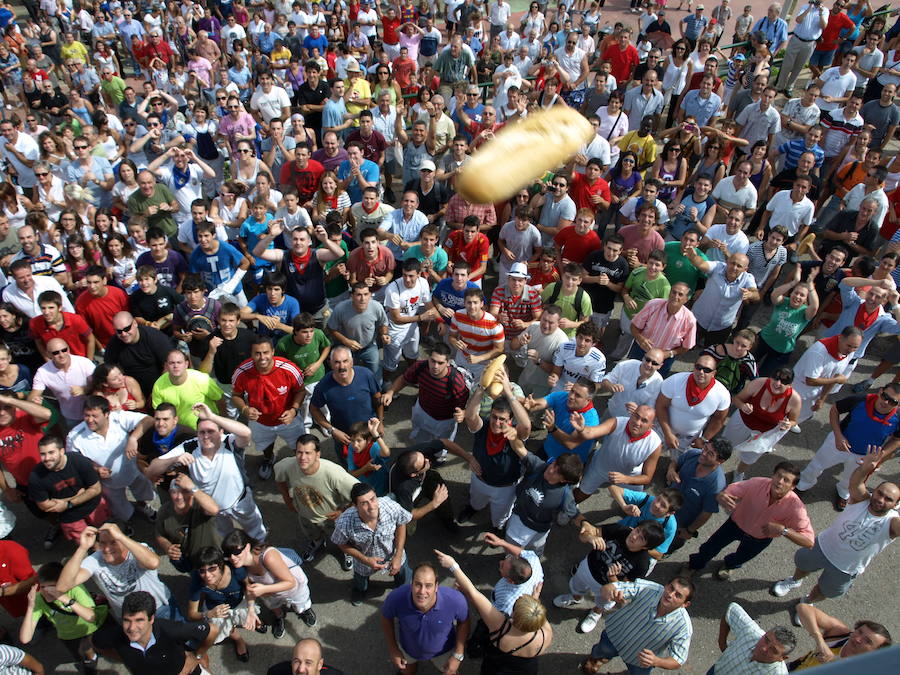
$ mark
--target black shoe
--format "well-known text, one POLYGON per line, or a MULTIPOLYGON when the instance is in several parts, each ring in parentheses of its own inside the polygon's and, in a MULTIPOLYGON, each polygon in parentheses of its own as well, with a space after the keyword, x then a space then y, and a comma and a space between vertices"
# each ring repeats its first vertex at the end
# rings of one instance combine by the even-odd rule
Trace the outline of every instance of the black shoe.
POLYGON ((255 627, 255 632, 259 633, 260 634, 266 634, 268 631, 268 625, 266 624, 260 624, 256 629, 255 627))
POLYGON ((235 646, 235 656, 238 661, 244 663, 246 663, 250 661, 249 645, 244 653, 238 653, 235 646))
POLYGON ((360 590, 354 587, 351 592, 351 602, 352 606, 360 606, 364 602, 366 595, 366 591, 360 590))
POLYGON ((478 513, 471 505, 466 505, 458 514, 455 520, 457 524, 462 524, 466 522, 471 521, 473 517, 478 513))
POLYGON ((459 532, 461 528, 459 524, 451 517, 441 518, 441 522, 447 531, 452 534, 455 534, 459 532))
POLYGON ((307 546, 301 556, 304 562, 311 562, 325 545, 325 538, 309 541, 307 546))
POLYGON ((317 617, 313 609, 310 608, 299 614, 300 619, 303 621, 306 626, 311 627, 315 626, 317 622, 317 617))
POLYGON ((48 528, 43 541, 43 548, 48 551, 52 549, 60 533, 60 528, 58 524, 53 524, 48 528))
POLYGON ((275 639, 279 639, 283 637, 285 633, 285 625, 283 617, 277 617, 274 622, 272 626, 272 634, 275 639))

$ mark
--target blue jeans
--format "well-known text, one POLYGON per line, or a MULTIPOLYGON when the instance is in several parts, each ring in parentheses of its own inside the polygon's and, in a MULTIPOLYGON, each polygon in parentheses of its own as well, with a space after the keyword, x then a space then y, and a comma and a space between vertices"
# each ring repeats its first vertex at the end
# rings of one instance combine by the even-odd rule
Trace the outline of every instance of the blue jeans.
MULTIPOLYGON (((403 563, 399 571, 394 577, 394 587, 396 588, 404 585, 412 578, 412 571, 407 559, 403 563)), ((353 579, 353 585, 354 589, 364 592, 368 589, 369 581, 369 577, 354 572, 353 579)))
POLYGON ((692 570, 701 570, 724 548, 735 541, 739 542, 738 548, 732 553, 724 556, 723 561, 726 568, 731 569, 737 569, 755 557, 771 544, 772 538, 759 539, 751 536, 742 530, 732 519, 728 518, 710 537, 705 543, 700 546, 698 552, 689 556, 689 565, 692 570))
MULTIPOLYGON (((605 630, 603 632, 598 643, 591 648, 591 657, 597 659, 607 659, 611 660, 619 655, 618 651, 609 638, 605 630)), ((645 668, 634 664, 626 663, 628 675, 648 675, 653 671, 652 667, 645 668)))

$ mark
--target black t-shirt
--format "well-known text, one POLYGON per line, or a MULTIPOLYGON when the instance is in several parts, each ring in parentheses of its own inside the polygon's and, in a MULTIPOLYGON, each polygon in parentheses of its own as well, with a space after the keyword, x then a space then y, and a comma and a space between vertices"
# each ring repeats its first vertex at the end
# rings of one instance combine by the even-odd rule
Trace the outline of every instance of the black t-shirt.
POLYGON ((130 312, 135 316, 154 322, 168 315, 173 314, 175 306, 182 302, 184 298, 170 287, 158 284, 156 292, 152 295, 147 294, 139 289, 135 290, 129 298, 130 312))
MULTIPOLYGON (((771 181, 771 187, 781 190, 788 190, 792 189, 794 180, 796 179, 797 171, 797 167, 785 169, 778 173, 771 181)), ((807 174, 811 181, 811 185, 807 195, 809 199, 815 202, 818 198, 821 184, 821 179, 817 176, 813 174, 807 174)))
MULTIPOLYGON (((605 257, 603 248, 591 252, 581 264, 591 277, 606 273, 612 283, 623 283, 627 278, 630 272, 629 264, 621 255, 615 262, 608 261, 605 257)), ((599 313, 606 313, 611 312, 618 294, 607 286, 603 286, 598 283, 584 283, 583 287, 591 299, 593 311, 599 313)))
POLYGON ((647 27, 645 34, 651 34, 655 32, 662 32, 671 35, 672 33, 671 27, 669 23, 664 20, 661 23, 658 19, 650 23, 647 27))
POLYGON ((801 261, 801 281, 806 282, 812 269, 818 268, 819 272, 814 280, 813 284, 819 297, 820 301, 824 301, 825 297, 832 292, 837 291, 840 282, 847 274, 846 270, 839 268, 831 275, 827 275, 822 271, 823 263, 820 261, 801 261))
MULTIPOLYGON (((831 220, 826 229, 831 232, 837 233, 858 232, 856 244, 870 250, 875 250, 879 227, 870 219, 861 231, 856 229, 856 221, 859 211, 841 211, 831 220)), ((825 257, 832 249, 841 244, 848 248, 845 242, 822 238, 820 257, 825 257)))
MULTIPOLYGON (((81 488, 87 489, 99 482, 99 477, 91 461, 77 453, 66 453, 66 464, 60 471, 50 471, 42 464, 37 464, 29 476, 28 489, 28 498, 35 502, 42 502, 51 499, 67 500, 75 496, 81 488)), ((100 502, 100 495, 59 513, 59 520, 64 523, 69 523, 84 519, 96 509, 100 502)))
POLYGON ((428 442, 414 445, 400 452, 392 461, 389 477, 390 489, 395 502, 407 511, 412 512, 415 500, 420 494, 425 478, 433 469, 420 478, 416 477, 402 477, 398 475, 397 469, 399 457, 410 452, 421 452, 431 461, 433 467, 435 457, 444 447, 440 441, 436 439, 428 442))
MULTIPOLYGON (((318 86, 314 89, 310 86, 309 82, 304 82, 297 91, 296 97, 299 105, 322 105, 330 96, 330 87, 325 80, 320 79, 318 86)), ((314 130, 318 138, 321 134, 322 122, 322 111, 314 112, 304 113, 305 122, 305 126, 314 130)))
POLYGON ((223 339, 213 358, 213 373, 218 382, 229 383, 238 365, 250 357, 251 344, 255 336, 253 332, 246 328, 238 326, 236 335, 232 340, 224 339, 218 327, 212 335, 223 339))
POLYGON ((627 548, 626 540, 633 528, 615 524, 601 525, 601 535, 607 544, 604 551, 593 550, 587 555, 589 569, 596 580, 602 584, 609 583, 607 572, 610 566, 617 563, 621 565, 621 570, 616 578, 620 580, 633 580, 645 577, 649 568, 650 557, 646 549, 634 553, 627 548))
MULTIPOLYGON (((642 82, 643 77, 650 68, 646 62, 644 62, 635 67, 633 74, 632 79, 638 82, 642 82)), ((665 71, 663 67, 658 65, 652 69, 657 73, 659 82, 662 82, 665 71)))
POLYGON ((490 428, 488 419, 483 419, 483 426, 473 436, 471 452, 478 462, 482 469, 481 480, 487 484, 496 487, 502 487, 515 484, 520 478, 523 472, 522 463, 518 456, 512 449, 508 441, 504 442, 502 450, 492 455, 488 453, 487 444, 487 439, 490 428))
POLYGON ((173 346, 172 340, 160 331, 154 328, 146 326, 137 326, 141 336, 135 344, 126 344, 116 335, 108 343, 105 355, 105 362, 119 365, 123 372, 135 378, 147 398, 151 397, 153 385, 162 373, 166 357, 173 346))
POLYGON ((418 210, 427 216, 429 216, 439 212, 448 203, 451 194, 448 188, 436 182, 428 194, 423 194, 420 179, 415 179, 406 183, 404 187, 404 191, 415 191, 419 197, 420 204, 418 210))
POLYGON ((118 653, 128 671, 135 674, 177 675, 184 669, 186 654, 186 643, 201 644, 209 635, 210 625, 205 622, 179 622, 155 617, 152 630, 155 641, 146 651, 134 648, 120 627, 114 622, 106 622, 110 629, 97 631, 92 638, 95 645, 102 649, 113 649, 118 653))

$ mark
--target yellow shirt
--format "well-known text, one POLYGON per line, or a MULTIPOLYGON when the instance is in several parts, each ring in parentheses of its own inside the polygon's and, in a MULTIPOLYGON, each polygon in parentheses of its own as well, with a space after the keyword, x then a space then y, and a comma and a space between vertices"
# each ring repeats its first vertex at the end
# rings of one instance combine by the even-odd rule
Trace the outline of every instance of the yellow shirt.
POLYGON ((640 137, 637 130, 627 133, 618 144, 618 146, 622 152, 631 151, 637 156, 637 164, 640 166, 647 164, 651 164, 655 161, 657 153, 655 141, 651 133, 643 138, 640 137))
MULTIPOLYGON (((348 112, 355 116, 359 114, 362 110, 368 109, 371 105, 372 92, 369 84, 363 77, 359 77, 351 84, 347 81, 347 91, 351 92, 347 98, 346 105, 348 112), (358 103, 352 101, 352 92, 358 92, 358 100, 366 102, 362 104, 358 103)), ((358 119, 353 119, 353 126, 358 128, 359 124, 358 119)))
POLYGON ((281 50, 276 49, 271 52, 270 56, 274 68, 283 69, 287 67, 290 61, 292 54, 288 48, 283 46, 281 50), (284 65, 277 63, 280 61, 284 61, 284 65))
POLYGON ((60 46, 60 53, 63 64, 68 60, 76 60, 83 63, 87 63, 88 59, 88 51, 84 44, 76 40, 69 44, 64 44, 60 46))

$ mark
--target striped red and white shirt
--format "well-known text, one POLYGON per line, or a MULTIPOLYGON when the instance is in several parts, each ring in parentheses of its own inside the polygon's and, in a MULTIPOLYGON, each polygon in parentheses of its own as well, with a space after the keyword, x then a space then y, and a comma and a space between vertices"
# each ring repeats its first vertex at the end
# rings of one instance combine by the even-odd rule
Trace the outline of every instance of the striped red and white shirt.
MULTIPOLYGON (((490 303, 492 307, 497 306, 500 312, 505 312, 508 316, 508 322, 518 319, 527 322, 534 321, 542 306, 542 302, 540 294, 540 288, 526 285, 521 295, 516 297, 509 296, 509 289, 505 286, 498 286, 493 292, 490 303)), ((512 338, 525 330, 512 330, 508 324, 503 327, 507 338, 512 338)))
POLYGON ((502 350, 505 337, 504 330, 498 319, 488 312, 484 312, 480 319, 471 319, 463 308, 456 311, 451 321, 451 332, 459 335, 461 340, 466 344, 465 353, 471 356, 476 356, 488 353, 498 345, 502 350))
POLYGON ((682 306, 674 316, 670 316, 667 310, 667 298, 657 298, 649 301, 632 319, 632 324, 639 330, 642 335, 652 343, 654 347, 667 351, 683 347, 689 350, 696 345, 696 321, 692 312, 686 307, 682 306))

